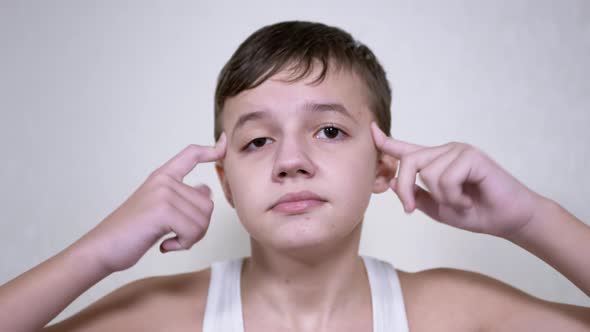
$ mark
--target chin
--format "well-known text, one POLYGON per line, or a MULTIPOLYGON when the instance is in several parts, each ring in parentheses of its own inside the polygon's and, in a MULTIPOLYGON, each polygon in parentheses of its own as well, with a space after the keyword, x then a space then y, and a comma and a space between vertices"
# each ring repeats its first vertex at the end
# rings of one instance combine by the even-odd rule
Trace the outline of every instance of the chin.
POLYGON ((305 220, 293 220, 293 223, 285 223, 265 234, 259 241, 265 243, 265 246, 281 251, 294 251, 319 250, 323 248, 330 248, 336 246, 353 231, 354 226, 343 228, 344 225, 331 222, 319 223, 318 221, 304 216, 305 220))

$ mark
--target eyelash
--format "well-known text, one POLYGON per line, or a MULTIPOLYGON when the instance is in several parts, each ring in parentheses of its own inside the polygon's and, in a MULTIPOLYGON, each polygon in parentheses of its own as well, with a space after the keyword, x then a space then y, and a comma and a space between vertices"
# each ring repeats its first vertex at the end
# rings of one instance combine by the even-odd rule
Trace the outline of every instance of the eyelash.
MULTIPOLYGON (((248 142, 241 150, 246 152, 250 152, 255 151, 263 147, 263 146, 255 148, 256 149, 249 149, 250 145, 256 140, 261 138, 265 138, 266 139, 268 137, 258 137, 248 142)), ((319 131, 317 132, 321 132, 327 128, 333 128, 337 130, 339 135, 340 134, 347 136, 349 135, 343 130, 337 126, 333 125, 326 125, 328 126, 321 127, 319 131)), ((330 140, 341 140, 344 138, 336 139, 338 138, 334 138, 332 139, 327 139, 330 140)))

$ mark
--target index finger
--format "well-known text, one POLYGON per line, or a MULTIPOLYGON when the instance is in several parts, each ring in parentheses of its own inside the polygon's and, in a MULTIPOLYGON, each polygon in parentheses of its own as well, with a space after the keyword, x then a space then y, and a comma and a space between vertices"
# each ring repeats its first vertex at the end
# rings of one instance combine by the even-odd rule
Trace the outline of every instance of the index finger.
POLYGON ((222 133, 214 147, 191 144, 159 168, 157 171, 168 175, 181 182, 185 176, 196 167, 199 163, 217 161, 225 156, 227 139, 225 133, 222 133))
POLYGON ((424 147, 419 145, 406 142, 386 136, 386 134, 379 128, 375 122, 371 122, 371 130, 374 142, 378 149, 382 151, 387 154, 399 159, 404 155, 423 149, 424 147))

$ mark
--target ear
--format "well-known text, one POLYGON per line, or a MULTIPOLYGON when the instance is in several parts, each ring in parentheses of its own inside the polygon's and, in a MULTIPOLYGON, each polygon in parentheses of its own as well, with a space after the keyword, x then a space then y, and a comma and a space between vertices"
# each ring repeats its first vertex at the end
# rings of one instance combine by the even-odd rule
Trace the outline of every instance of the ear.
POLYGON ((377 164, 376 174, 375 181, 373 187, 373 193, 383 193, 389 189, 389 184, 395 175, 398 167, 398 162, 399 160, 391 156, 381 152, 379 152, 377 164))
POLYGON ((233 208, 235 208, 233 202, 231 190, 226 177, 225 176, 224 167, 222 163, 223 162, 218 161, 215 163, 215 167, 217 174, 219 180, 224 192, 224 194, 228 202, 232 207, 233 208))

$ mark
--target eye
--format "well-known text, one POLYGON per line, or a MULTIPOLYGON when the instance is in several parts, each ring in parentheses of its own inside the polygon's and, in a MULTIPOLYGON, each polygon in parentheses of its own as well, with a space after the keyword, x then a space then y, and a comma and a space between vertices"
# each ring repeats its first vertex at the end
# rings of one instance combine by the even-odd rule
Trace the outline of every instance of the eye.
POLYGON ((252 151, 256 150, 261 147, 264 146, 267 140, 270 140, 270 138, 264 137, 259 137, 250 141, 242 150, 248 151, 252 151))
POLYGON ((339 135, 341 136, 345 135, 344 131, 332 125, 322 127, 318 135, 320 135, 323 133, 326 138, 330 140, 335 140, 339 135))

